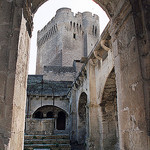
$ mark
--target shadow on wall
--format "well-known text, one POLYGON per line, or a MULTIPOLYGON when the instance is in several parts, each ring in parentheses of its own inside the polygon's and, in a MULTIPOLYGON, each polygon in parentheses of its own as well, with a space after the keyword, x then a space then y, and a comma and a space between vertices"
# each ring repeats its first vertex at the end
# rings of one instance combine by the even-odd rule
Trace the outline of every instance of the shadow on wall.
POLYGON ((116 85, 115 74, 114 69, 113 69, 108 77, 105 85, 102 99, 102 103, 100 104, 102 111, 102 128, 103 132, 102 137, 102 143, 104 150, 119 150, 119 142, 118 119, 117 102, 117 96, 116 85))

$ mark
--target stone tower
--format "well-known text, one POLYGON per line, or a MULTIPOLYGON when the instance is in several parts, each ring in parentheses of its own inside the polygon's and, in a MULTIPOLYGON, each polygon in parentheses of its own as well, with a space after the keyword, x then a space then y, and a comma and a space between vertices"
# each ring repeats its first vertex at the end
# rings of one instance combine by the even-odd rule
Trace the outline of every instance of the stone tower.
MULTIPOLYGON (((99 17, 96 15, 89 12, 77 13, 75 16, 74 13, 68 8, 62 8, 58 10, 57 11, 55 17, 40 31, 38 31, 37 42, 37 48, 38 46, 37 53, 36 74, 41 74, 47 76, 47 79, 53 78, 54 81, 55 79, 52 77, 56 76, 51 74, 54 70, 54 68, 57 73, 61 70, 66 73, 68 72, 72 72, 73 62, 75 60, 79 60, 83 57, 86 57, 90 52, 97 41, 99 37, 99 17)), ((61 78, 60 75, 58 75, 59 77, 55 80, 59 80, 61 78)), ((67 76, 73 76, 71 75, 73 74, 69 75, 67 76)), ((71 80, 73 79, 69 79, 67 80, 71 80)))

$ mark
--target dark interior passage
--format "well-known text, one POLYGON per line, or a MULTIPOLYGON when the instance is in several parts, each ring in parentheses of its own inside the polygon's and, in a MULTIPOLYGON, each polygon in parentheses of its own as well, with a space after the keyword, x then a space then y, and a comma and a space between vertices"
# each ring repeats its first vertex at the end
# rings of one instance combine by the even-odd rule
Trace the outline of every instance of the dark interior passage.
POLYGON ((53 118, 54 116, 52 111, 49 111, 47 114, 47 118, 53 118))
POLYGON ((43 117, 43 113, 39 111, 38 111, 33 114, 33 118, 37 118, 42 119, 43 117))
POLYGON ((57 129, 60 130, 65 130, 66 118, 66 117, 65 113, 61 111, 61 112, 58 113, 57 124, 57 129))

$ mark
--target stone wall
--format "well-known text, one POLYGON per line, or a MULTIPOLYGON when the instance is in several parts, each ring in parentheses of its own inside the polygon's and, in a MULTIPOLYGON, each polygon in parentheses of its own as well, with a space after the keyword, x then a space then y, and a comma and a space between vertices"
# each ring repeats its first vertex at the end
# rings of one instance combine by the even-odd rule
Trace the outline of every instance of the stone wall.
POLYGON ((30 104, 29 110, 28 111, 28 115, 31 116, 32 116, 35 111, 39 108, 43 106, 49 106, 47 105, 54 106, 55 106, 62 109, 68 114, 69 110, 69 105, 68 107, 69 102, 68 100, 63 98, 61 100, 61 97, 53 97, 55 98, 51 97, 47 97, 35 96, 30 96, 29 95, 28 100, 30 104))
MULTIPOLYGON (((138 52, 139 51, 135 51, 136 47, 134 33, 132 26, 133 24, 132 15, 129 13, 126 18, 125 23, 121 26, 120 33, 121 37, 117 37, 122 39, 116 41, 113 39, 111 39, 112 43, 112 49, 111 46, 105 58, 104 57, 100 58, 102 53, 101 52, 103 48, 102 44, 97 44, 97 46, 93 52, 93 54, 89 55, 88 60, 83 66, 79 75, 75 80, 74 85, 72 89, 71 101, 71 117, 77 120, 77 124, 73 125, 71 135, 72 141, 78 141, 78 120, 79 122, 78 114, 79 110, 78 104, 81 93, 85 91, 87 94, 88 99, 87 106, 87 114, 89 114, 88 123, 86 126, 86 141, 87 149, 91 149, 91 150, 100 148, 105 149, 144 149, 148 149, 149 145, 149 139, 147 131, 145 127, 146 124, 145 115, 146 110, 144 110, 144 100, 141 98, 143 90, 139 91, 138 89, 143 83, 137 82, 130 84, 131 80, 133 81, 139 78, 140 80, 139 60, 137 56, 138 52), (112 73, 113 67, 115 67, 115 74, 113 76, 112 73), (85 68, 88 76, 84 76, 84 70, 85 68), (132 32, 127 32, 129 29, 130 25, 132 32), (72 108, 75 104, 76 101, 76 108, 72 108), (132 141, 137 142, 139 143, 132 143, 132 141), (130 47, 123 47, 127 45, 130 47), (122 81, 126 79, 125 83, 122 81), (141 144, 145 142, 145 145, 141 144), (125 68, 125 72, 123 71, 125 68), (122 43, 127 42, 124 44, 122 43)), ((106 29, 102 35, 100 42, 101 41, 108 38, 106 29)), ((126 7, 130 13, 130 7, 126 7)), ((107 28, 109 32, 113 28, 107 28)))
POLYGON ((12 2, 5 1, 1 1, 0 4, 1 9, 0 10, 0 82, 1 86, 0 95, 0 148, 1 150, 12 149, 12 150, 19 149, 23 149, 24 130, 25 112, 26 90, 27 73, 28 67, 27 68, 28 63, 29 45, 30 41, 28 33, 26 30, 26 21, 23 16, 22 5, 22 1, 12 2))
POLYGON ((75 77, 76 72, 75 67, 69 67, 53 66, 45 66, 44 69, 43 76, 44 80, 59 81, 73 81, 75 77))
MULTIPOLYGON (((120 149, 127 149, 131 150, 135 149, 140 150, 148 150, 150 145, 148 133, 149 129, 149 88, 149 42, 150 31, 149 26, 149 2, 140 0, 116 0, 112 1, 108 0, 94 0, 104 9, 110 18, 110 28, 109 33, 110 33, 114 56, 117 91, 118 120, 119 132, 120 149)), ((0 75, 1 76, 0 81, 1 85, 0 98, 1 107, 0 112, 0 149, 15 150, 21 150, 23 147, 24 108, 26 84, 26 79, 27 69, 26 65, 28 61, 22 58, 28 58, 27 48, 29 43, 24 41, 28 40, 32 32, 32 23, 33 15, 36 11, 46 0, 20 1, 10 0, 2 0, 0 3, 0 26, 1 24, 0 33, 0 56, 1 60, 0 75), (19 43, 25 43, 21 46, 19 48, 19 43), (24 10, 24 15, 22 15, 22 10, 24 10), (26 29, 21 27, 26 25, 26 29)), ((103 91, 103 89, 101 88, 96 91, 103 91)), ((102 97, 96 97, 100 100, 102 97)), ((90 132, 93 131, 89 129, 90 132)))
POLYGON ((54 132, 54 120, 53 118, 47 119, 36 119, 26 118, 26 124, 25 133, 31 135, 52 135, 54 132))

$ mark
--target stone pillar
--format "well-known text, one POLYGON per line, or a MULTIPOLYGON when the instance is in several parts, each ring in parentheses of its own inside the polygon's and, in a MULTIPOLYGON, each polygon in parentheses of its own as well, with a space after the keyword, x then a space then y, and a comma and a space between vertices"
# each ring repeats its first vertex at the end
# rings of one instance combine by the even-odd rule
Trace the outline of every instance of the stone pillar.
POLYGON ((57 130, 57 122, 58 114, 54 114, 54 129, 57 130))
POLYGON ((6 1, 2 0, 0 3, 0 60, 0 83, 1 87, 0 94, 0 150, 22 150, 23 148, 24 131, 25 117, 26 92, 27 72, 28 68, 27 67, 28 61, 29 39, 28 33, 26 32, 26 28, 25 24, 26 22, 23 17, 22 0, 18 1, 6 1))
POLYGON ((95 70, 95 66, 94 66, 91 58, 89 65, 88 63, 89 67, 89 88, 90 92, 89 93, 90 97, 89 108, 89 136, 88 149, 91 150, 96 150, 100 149, 100 129, 99 125, 100 127, 99 118, 99 105, 98 100, 96 94, 96 85, 95 70), (92 65, 91 63, 92 62, 92 65))
POLYGON ((70 133, 71 137, 70 137, 72 142, 73 143, 77 141, 77 107, 78 109, 76 102, 77 104, 76 95, 76 91, 75 87, 74 87, 71 92, 71 106, 70 119, 71 117, 70 122, 71 120, 70 126, 71 130, 70 131, 71 135, 70 133))

